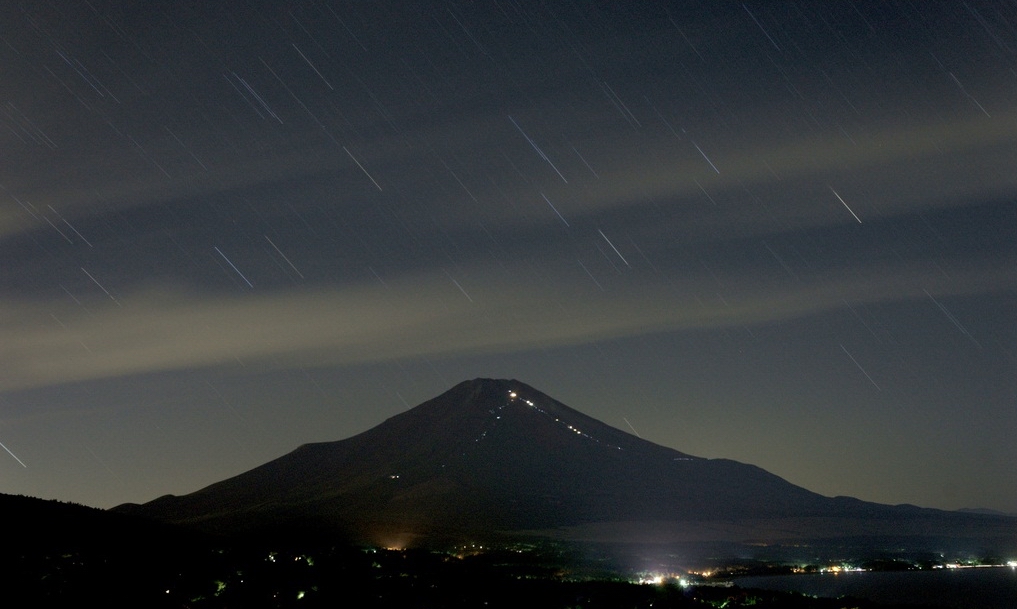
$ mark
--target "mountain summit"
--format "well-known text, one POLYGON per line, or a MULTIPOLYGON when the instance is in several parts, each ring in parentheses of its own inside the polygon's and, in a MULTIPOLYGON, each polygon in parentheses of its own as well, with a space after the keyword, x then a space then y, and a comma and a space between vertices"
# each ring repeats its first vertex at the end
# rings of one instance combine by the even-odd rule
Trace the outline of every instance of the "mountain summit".
POLYGON ((302 530, 386 545, 401 545, 418 538, 463 539, 498 532, 525 531, 588 538, 618 538, 633 534, 656 539, 667 537, 739 541, 747 539, 820 537, 901 532, 904 521, 914 534, 939 534, 948 522, 989 523, 988 535, 1014 522, 903 506, 887 506, 846 498, 827 498, 792 484, 757 467, 728 460, 696 457, 637 438, 585 415, 516 380, 477 379, 460 383, 445 393, 356 436, 340 441, 308 444, 252 470, 184 496, 165 496, 143 505, 127 504, 114 509, 221 533, 302 530))

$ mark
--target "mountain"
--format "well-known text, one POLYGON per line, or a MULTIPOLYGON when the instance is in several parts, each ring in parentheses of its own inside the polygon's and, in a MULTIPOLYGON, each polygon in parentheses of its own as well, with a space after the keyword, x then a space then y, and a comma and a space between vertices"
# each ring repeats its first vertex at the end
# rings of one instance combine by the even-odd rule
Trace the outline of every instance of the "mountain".
POLYGON ((250 471, 184 496, 164 496, 143 505, 126 504, 113 509, 217 533, 240 534, 299 531, 385 545, 401 545, 425 539, 469 539, 494 533, 522 532, 586 540, 719 541, 771 540, 878 535, 1013 537, 1017 520, 1003 517, 951 513, 908 506, 887 506, 845 497, 829 498, 801 488, 755 466, 724 459, 704 459, 648 442, 587 416, 516 380, 479 379, 461 383, 447 392, 358 435, 341 441, 308 444, 250 471))

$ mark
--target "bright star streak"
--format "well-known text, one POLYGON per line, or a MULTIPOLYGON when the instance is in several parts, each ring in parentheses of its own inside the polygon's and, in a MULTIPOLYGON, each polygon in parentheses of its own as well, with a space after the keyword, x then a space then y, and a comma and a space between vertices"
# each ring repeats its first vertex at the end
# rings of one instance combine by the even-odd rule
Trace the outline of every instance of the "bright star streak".
POLYGON ((828 186, 832 192, 836 197, 859 223, 863 222, 858 217, 843 199, 832 187, 828 186))
POLYGON ((296 45, 291 43, 292 46, 308 65, 331 90, 334 90, 334 88, 331 84, 311 62, 304 54, 296 45))
POLYGON ((547 196, 541 193, 541 195, 551 208, 558 216, 567 227, 569 227, 569 224, 562 215, 557 209, 550 201, 547 196))
POLYGON ((473 300, 463 287, 446 271, 446 274, 451 281, 463 294, 472 304, 473 300))
POLYGON ((841 348, 848 356, 855 365, 878 391, 881 391, 881 389, 851 354, 847 351, 845 347, 841 344, 841 348))
POLYGON ((352 154, 344 145, 343 149, 347 154, 361 170, 371 181, 375 185, 379 191, 382 191, 382 187, 378 183, 364 167, 352 154))
POLYGON ((925 293, 949 320, 954 324, 957 329, 974 343, 977 347, 981 348, 981 345, 951 313, 951 312, 926 290, 922 289, 925 293))
POLYGON ((87 245, 91 248, 93 245, 72 225, 55 210, 51 205, 47 205, 48 208, 55 213, 59 219, 65 224, 87 245))
POLYGON ((605 240, 619 257, 626 265, 631 268, 631 266, 620 252, 602 231, 598 229, 598 231, 605 240))
POLYGON ((526 133, 522 129, 514 119, 510 116, 508 116, 509 119, 517 129, 524 137, 542 159, 550 165, 563 181, 567 184, 568 181, 548 157, 526 133))
POLYGON ((1 447, 9 454, 20 464, 25 468, 27 468, 27 465, 23 462, 9 449, 2 443, 0 443, 0 447, 1 447))
POLYGON ((112 300, 119 306, 121 306, 119 302, 107 289, 103 286, 86 270, 82 267, 80 267, 83 272, 112 300))
POLYGON ((266 234, 265 238, 280 255, 293 269, 302 280, 304 277, 291 261, 288 258, 274 243, 266 234))
POLYGON ((642 437, 638 432, 632 425, 628 420, 627 418, 623 417, 622 417, 625 422, 637 437, 642 438, 642 437))
POLYGON ((754 15, 744 3, 743 8, 749 15, 776 50, 780 51, 781 49, 754 15))
POLYGON ((719 170, 712 162, 707 156, 703 150, 698 146, 698 144, 690 139, 690 141, 699 152, 704 159, 718 175, 720 174, 719 170))
POLYGON ((582 261, 577 259, 577 261, 581 267, 586 273, 598 288, 604 291, 603 287, 596 279, 593 275, 582 262, 582 261))
POLYGON ((218 247, 213 247, 219 254, 233 269, 249 286, 249 287, 253 288, 254 286, 225 255, 221 251, 218 247))

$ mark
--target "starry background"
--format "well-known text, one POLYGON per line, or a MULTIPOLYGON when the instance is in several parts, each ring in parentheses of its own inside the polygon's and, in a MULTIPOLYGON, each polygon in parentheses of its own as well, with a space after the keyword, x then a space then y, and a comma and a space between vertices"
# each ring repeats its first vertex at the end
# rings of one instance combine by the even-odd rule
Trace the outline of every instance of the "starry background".
POLYGON ((348 438, 471 377, 517 378, 604 422, 691 454, 750 462, 819 493, 944 508, 983 507, 1017 513, 1017 67, 1017 3, 1001 2, 335 2, 91 2, 4 2, 0 17, 0 392, 0 490, 105 507, 191 491, 264 463, 304 443, 348 438))

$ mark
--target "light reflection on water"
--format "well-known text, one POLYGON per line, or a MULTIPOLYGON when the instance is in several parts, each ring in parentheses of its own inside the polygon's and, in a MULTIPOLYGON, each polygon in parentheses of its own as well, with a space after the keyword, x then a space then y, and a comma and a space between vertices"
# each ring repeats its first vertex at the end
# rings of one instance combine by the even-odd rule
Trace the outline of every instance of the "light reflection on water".
POLYGON ((738 578, 735 584, 741 587, 791 591, 826 597, 850 596, 888 603, 923 603, 967 609, 1017 609, 1017 569, 1010 567, 976 568, 897 572, 860 572, 788 575, 738 578))

